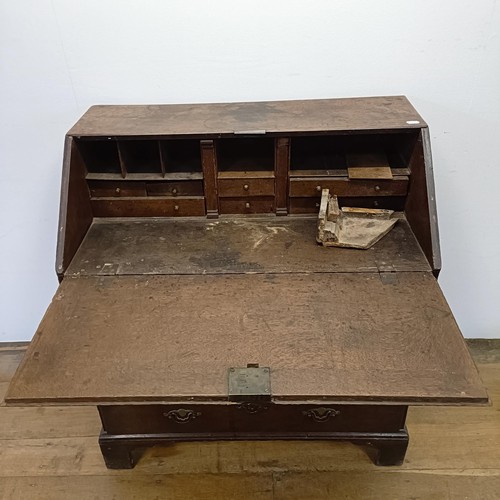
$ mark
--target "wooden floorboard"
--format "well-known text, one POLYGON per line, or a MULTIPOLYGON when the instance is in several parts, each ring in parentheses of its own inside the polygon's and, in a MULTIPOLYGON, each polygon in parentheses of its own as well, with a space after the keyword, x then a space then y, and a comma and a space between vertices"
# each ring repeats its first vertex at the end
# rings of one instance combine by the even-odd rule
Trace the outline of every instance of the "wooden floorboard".
MULTIPOLYGON (((500 341, 472 343, 472 351, 493 404, 487 407, 414 407, 410 409, 408 419, 410 446, 403 467, 375 468, 361 448, 347 443, 305 442, 244 442, 188 443, 148 450, 134 470, 110 471, 105 468, 97 443, 99 421, 96 410, 92 407, 0 408, 0 499, 70 499, 74 498, 119 499, 241 498, 264 499, 351 498, 376 499, 500 499, 500 341)), ((26 348, 0 344, 0 400, 26 348)))

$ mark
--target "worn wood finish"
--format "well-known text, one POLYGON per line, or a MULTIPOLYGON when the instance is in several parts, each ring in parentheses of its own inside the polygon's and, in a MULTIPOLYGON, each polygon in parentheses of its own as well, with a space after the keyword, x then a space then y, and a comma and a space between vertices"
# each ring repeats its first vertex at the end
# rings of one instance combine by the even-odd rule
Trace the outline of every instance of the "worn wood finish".
POLYGON ((60 279, 71 261, 92 221, 92 211, 90 203, 88 188, 85 179, 86 170, 80 153, 72 137, 67 136, 65 142, 63 171, 61 191, 56 261, 56 271, 60 279))
POLYGON ((7 403, 51 403, 148 401, 227 400, 227 369, 254 362, 271 367, 274 400, 390 402, 434 404, 438 403, 480 403, 488 400, 457 326, 437 284, 429 272, 398 273, 390 279, 376 273, 261 275, 86 277, 65 280, 60 287, 7 394, 7 403), (274 298, 278 296, 286 297, 286 307, 274 298), (205 291, 203 301, 198 300, 201 288, 205 291), (331 304, 341 304, 333 313, 331 304))
POLYGON ((426 128, 422 130, 411 157, 410 167, 411 171, 411 179, 405 206, 405 212, 412 229, 436 275, 440 272, 441 262, 436 204, 433 175, 432 159, 430 145, 429 130, 426 128))
MULTIPOLYGON (((396 468, 375 468, 361 449, 348 443, 331 443, 327 441, 286 441, 190 442, 148 449, 134 471, 107 471, 96 441, 101 426, 95 408, 80 406, 72 407, 20 408, 0 406, 0 497, 12 499, 38 498, 43 499, 93 498, 102 499, 127 497, 140 499, 157 497, 178 498, 272 498, 276 499, 361 498, 384 500, 388 498, 446 498, 497 499, 500 486, 500 429, 497 416, 500 407, 500 340, 473 340, 468 342, 485 384, 489 389, 493 405, 479 408, 444 407, 414 407, 409 409, 408 422, 412 434, 405 464, 396 468)), ((0 344, 0 382, 7 384, 26 347, 0 344)))
POLYGON ((110 106, 93 106, 87 112, 68 133, 74 136, 174 136, 180 135, 201 136, 208 134, 221 135, 262 132, 274 134, 282 134, 300 132, 312 132, 399 129, 418 129, 426 124, 404 96, 383 97, 290 101, 249 102, 222 104, 213 104, 110 106))
POLYGON ((139 219, 95 220, 68 271, 68 275, 117 274, 187 274, 247 273, 377 272, 381 270, 404 271, 429 271, 430 267, 404 218, 400 219, 392 231, 369 251, 356 251, 338 248, 325 249, 316 243, 316 217, 230 217, 212 221, 194 218, 177 220, 161 219, 144 221, 139 219))
POLYGON ((91 204, 94 217, 167 217, 200 216, 205 214, 205 197, 174 197, 152 196, 142 198, 138 197, 106 198, 91 198, 91 204))

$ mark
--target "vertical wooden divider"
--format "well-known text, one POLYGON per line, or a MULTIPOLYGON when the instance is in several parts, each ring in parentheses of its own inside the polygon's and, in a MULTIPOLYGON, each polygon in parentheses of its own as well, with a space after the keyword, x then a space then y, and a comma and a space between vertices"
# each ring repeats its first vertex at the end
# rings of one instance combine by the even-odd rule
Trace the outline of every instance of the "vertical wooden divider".
POLYGON ((217 169, 217 158, 215 140, 201 140, 200 142, 202 166, 203 171, 204 191, 205 197, 207 218, 218 218, 219 214, 218 205, 217 169))
POLYGON ((275 198, 276 216, 286 216, 288 212, 287 194, 288 190, 288 174, 290 162, 290 138, 285 137, 275 138, 275 198))
POLYGON ((115 143, 117 147, 119 160, 121 171, 122 178, 125 178, 127 174, 126 163, 126 154, 124 150, 123 151, 120 145, 120 141, 116 140, 115 143))
POLYGON ((162 177, 165 178, 166 172, 166 158, 165 145, 163 141, 159 140, 158 143, 159 154, 160 162, 162 177))

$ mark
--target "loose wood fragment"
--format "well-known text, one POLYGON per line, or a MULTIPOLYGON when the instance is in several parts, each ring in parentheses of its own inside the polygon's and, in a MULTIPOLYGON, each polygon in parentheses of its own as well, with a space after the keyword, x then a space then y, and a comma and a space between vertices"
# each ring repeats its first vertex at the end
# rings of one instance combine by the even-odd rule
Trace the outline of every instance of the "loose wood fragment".
POLYGON ((396 218, 391 218, 393 210, 355 208, 347 207, 339 209, 337 196, 330 196, 328 189, 323 189, 321 203, 318 218, 318 228, 317 241, 324 246, 348 247, 366 249, 371 247, 392 229, 397 222, 396 218))

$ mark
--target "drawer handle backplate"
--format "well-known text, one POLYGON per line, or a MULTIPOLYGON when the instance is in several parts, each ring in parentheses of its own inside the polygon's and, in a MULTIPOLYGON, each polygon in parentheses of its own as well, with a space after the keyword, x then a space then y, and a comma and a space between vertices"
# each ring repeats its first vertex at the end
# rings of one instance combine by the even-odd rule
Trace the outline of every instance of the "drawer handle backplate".
POLYGON ((310 418, 317 422, 325 422, 335 417, 340 414, 340 411, 332 408, 320 407, 312 409, 303 411, 302 414, 310 418))
POLYGON ((201 412, 197 412, 190 409, 179 408, 181 409, 172 410, 162 414, 170 419, 175 421, 176 423, 183 424, 187 423, 195 419, 200 416, 201 416, 201 412))

